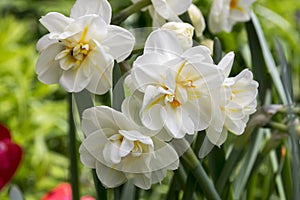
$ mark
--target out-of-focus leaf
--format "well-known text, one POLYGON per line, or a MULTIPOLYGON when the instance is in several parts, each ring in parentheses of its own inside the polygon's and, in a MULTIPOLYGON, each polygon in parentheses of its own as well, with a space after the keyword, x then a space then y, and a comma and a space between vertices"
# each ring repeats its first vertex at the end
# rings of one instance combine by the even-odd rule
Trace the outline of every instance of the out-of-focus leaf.
POLYGON ((14 185, 12 185, 9 191, 9 199, 12 200, 24 200, 23 195, 21 191, 18 186, 14 185))

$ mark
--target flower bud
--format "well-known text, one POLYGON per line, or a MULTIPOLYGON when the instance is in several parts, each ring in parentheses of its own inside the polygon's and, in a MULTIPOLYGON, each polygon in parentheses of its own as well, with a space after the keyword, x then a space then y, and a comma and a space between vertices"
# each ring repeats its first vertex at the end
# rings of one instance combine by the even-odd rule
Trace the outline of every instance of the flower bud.
POLYGON ((192 23, 195 28, 195 33, 197 37, 201 37, 203 34, 204 29, 205 31, 206 26, 204 18, 202 14, 202 13, 198 7, 193 4, 192 3, 188 10, 188 14, 190 19, 192 23))
POLYGON ((187 23, 177 22, 168 22, 162 26, 162 29, 167 30, 169 30, 175 33, 183 49, 184 50, 185 50, 192 47, 193 43, 192 39, 193 37, 194 27, 191 25, 187 23))

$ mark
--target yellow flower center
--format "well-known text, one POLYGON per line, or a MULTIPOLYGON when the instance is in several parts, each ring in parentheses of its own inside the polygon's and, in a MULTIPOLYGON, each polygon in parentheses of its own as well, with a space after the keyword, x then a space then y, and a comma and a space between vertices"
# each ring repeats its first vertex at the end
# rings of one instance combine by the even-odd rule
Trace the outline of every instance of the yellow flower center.
POLYGON ((231 0, 230 5, 230 9, 236 9, 242 12, 244 11, 244 9, 238 5, 239 0, 231 0))

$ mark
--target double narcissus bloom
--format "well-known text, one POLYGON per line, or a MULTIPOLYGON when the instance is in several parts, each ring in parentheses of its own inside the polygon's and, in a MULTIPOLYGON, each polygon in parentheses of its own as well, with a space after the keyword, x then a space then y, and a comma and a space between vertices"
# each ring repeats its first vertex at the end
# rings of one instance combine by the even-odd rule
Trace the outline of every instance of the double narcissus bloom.
MULTIPOLYGON (((153 183, 161 182, 166 175, 167 170, 172 170, 177 169, 179 162, 177 153, 170 145, 155 137, 156 133, 144 127, 139 126, 128 116, 124 113, 116 111, 109 107, 103 106, 86 109, 83 114, 82 127, 84 133, 86 137, 80 147, 80 157, 82 162, 87 166, 91 168, 95 168, 98 176, 104 186, 111 188, 116 187, 127 181, 127 179, 132 179, 134 184, 138 187, 145 189, 149 189, 153 183)), ((122 110, 125 111, 128 104, 124 102, 122 110)))
POLYGON ((87 1, 81 0, 77 0, 71 11, 70 18, 58 13, 52 12, 41 18, 40 21, 47 29, 50 33, 41 38, 38 42, 37 48, 40 53, 36 66, 36 71, 38 75, 38 79, 42 82, 48 84, 59 83, 69 92, 78 92, 86 88, 89 91, 96 94, 102 94, 108 91, 112 85, 112 72, 114 59, 118 62, 122 61, 130 54, 134 44, 134 37, 130 32, 118 26, 110 25, 111 15, 111 8, 107 0, 91 0, 87 1))
POLYGON ((214 94, 214 100, 215 110, 213 120, 211 121, 210 126, 206 129, 206 133, 209 140, 214 144, 218 146, 224 143, 227 137, 228 131, 229 131, 237 135, 239 135, 243 133, 250 116, 252 114, 256 111, 257 102, 256 98, 258 91, 258 84, 253 78, 252 72, 247 69, 245 69, 236 76, 234 77, 228 77, 231 70, 234 59, 234 54, 231 52, 224 56, 218 65, 219 68, 222 69, 224 76, 226 77, 220 88, 220 92, 214 94))
POLYGON ((154 130, 158 130, 165 128, 173 138, 180 138, 184 137, 186 133, 192 135, 194 132, 206 129, 211 121, 213 111, 212 98, 212 93, 219 88, 224 79, 223 75, 213 63, 209 50, 203 46, 191 47, 184 52, 178 38, 174 32, 167 30, 158 30, 151 33, 146 42, 143 55, 138 58, 133 64, 131 75, 127 78, 127 82, 132 91, 137 90, 144 94, 142 105, 140 109, 140 116, 142 124, 148 128, 154 130))
POLYGON ((238 22, 244 22, 250 20, 250 8, 252 4, 255 0, 214 0, 210 11, 209 18, 209 23, 208 21, 209 28, 212 33, 217 33, 223 31, 230 32, 233 26, 234 25, 238 22))

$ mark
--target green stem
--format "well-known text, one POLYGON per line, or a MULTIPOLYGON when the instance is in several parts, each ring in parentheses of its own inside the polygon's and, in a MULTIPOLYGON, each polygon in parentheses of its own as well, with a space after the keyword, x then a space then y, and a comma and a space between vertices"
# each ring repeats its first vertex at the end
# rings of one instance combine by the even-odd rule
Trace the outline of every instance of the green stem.
POLYGON ((103 186, 99 180, 95 169, 92 169, 92 174, 95 188, 96 194, 96 199, 99 200, 106 200, 107 198, 107 192, 105 188, 103 186))
MULTIPOLYGON (((76 102, 79 115, 82 120, 82 114, 85 109, 93 107, 94 105, 90 92, 86 91, 88 90, 84 90, 78 93, 74 93, 74 97, 76 102)), ((92 171, 94 183, 96 194, 96 199, 99 200, 106 200, 107 198, 107 192, 106 190, 99 180, 96 173, 95 169, 92 169, 92 171)))
POLYGON ((140 11, 143 8, 151 4, 151 0, 141 0, 134 4, 133 4, 126 8, 122 10, 112 18, 112 24, 116 24, 117 25, 124 21, 126 19, 131 15, 136 12, 140 11))
POLYGON ((189 149, 182 155, 182 159, 183 163, 193 174, 195 178, 198 182, 199 183, 202 190, 207 198, 208 199, 215 200, 219 200, 221 199, 215 188, 213 184, 206 173, 201 164, 201 163, 196 156, 191 148, 187 148, 189 149))
POLYGON ((70 179, 72 191, 72 199, 75 200, 79 200, 80 197, 79 192, 79 187, 78 168, 77 154, 78 150, 76 144, 76 137, 75 126, 73 118, 72 101, 72 94, 68 94, 68 102, 69 106, 68 110, 69 114, 69 144, 70 172, 70 179))

